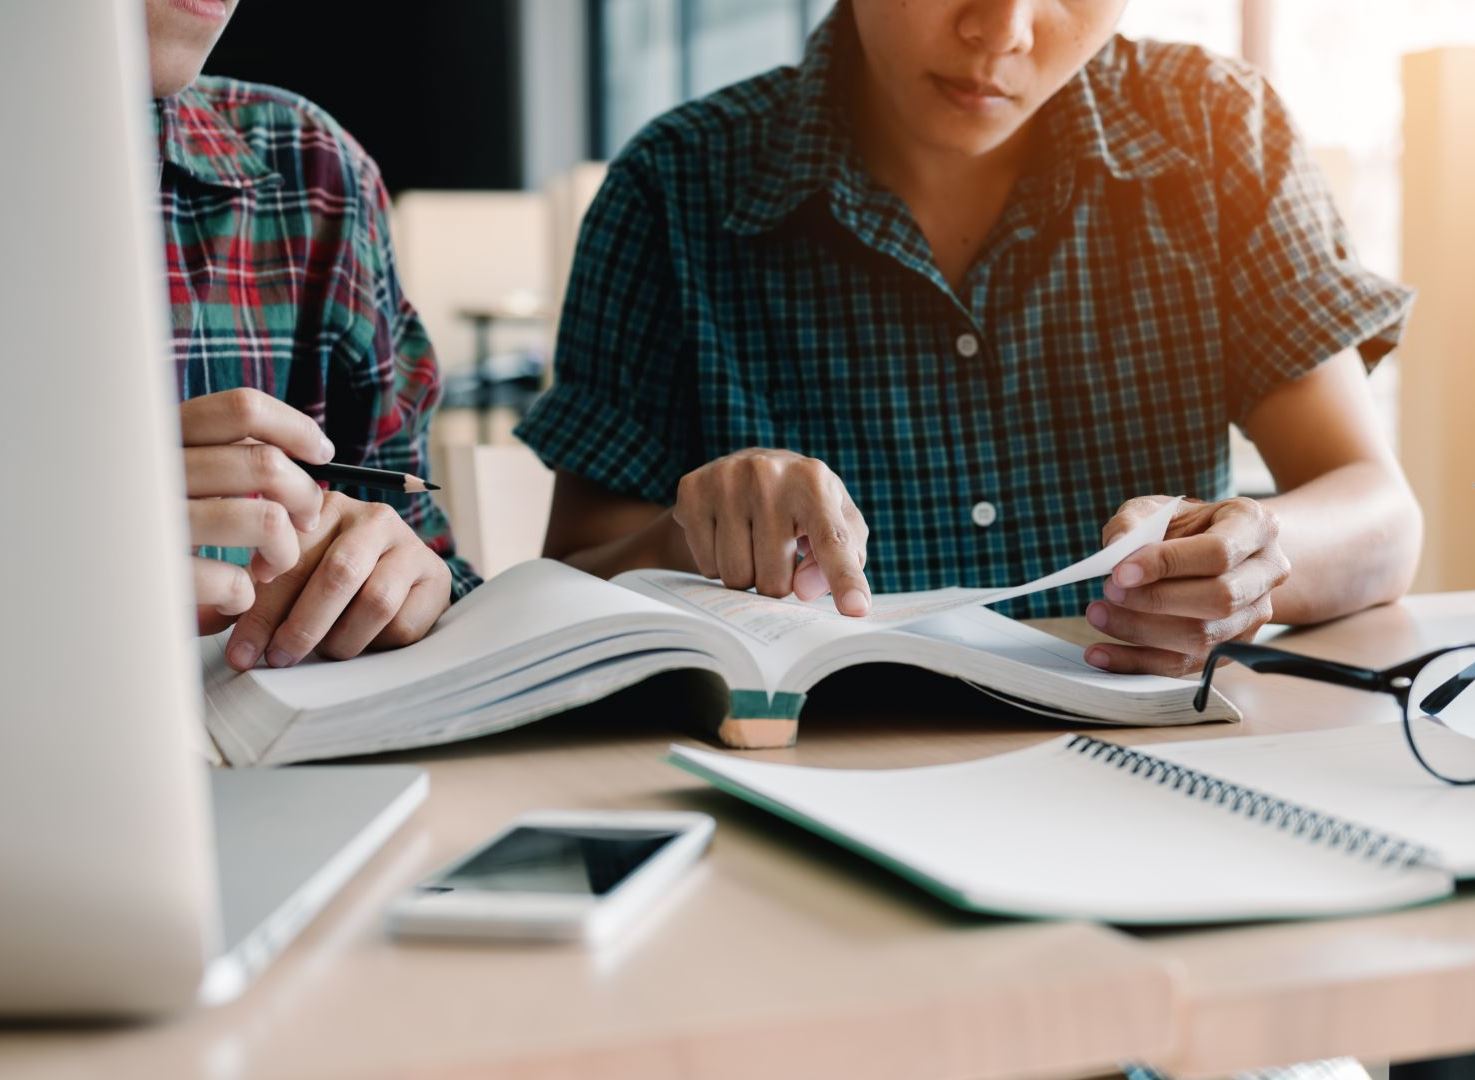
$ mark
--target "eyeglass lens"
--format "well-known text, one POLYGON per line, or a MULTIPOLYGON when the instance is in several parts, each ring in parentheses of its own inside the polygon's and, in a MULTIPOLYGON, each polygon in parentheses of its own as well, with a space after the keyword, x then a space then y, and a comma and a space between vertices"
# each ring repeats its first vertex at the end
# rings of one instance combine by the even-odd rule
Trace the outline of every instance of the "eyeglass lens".
POLYGON ((1415 678, 1408 697, 1408 723, 1414 746, 1429 768, 1446 779, 1461 782, 1475 780, 1475 648, 1463 648, 1439 655, 1424 667, 1415 678))

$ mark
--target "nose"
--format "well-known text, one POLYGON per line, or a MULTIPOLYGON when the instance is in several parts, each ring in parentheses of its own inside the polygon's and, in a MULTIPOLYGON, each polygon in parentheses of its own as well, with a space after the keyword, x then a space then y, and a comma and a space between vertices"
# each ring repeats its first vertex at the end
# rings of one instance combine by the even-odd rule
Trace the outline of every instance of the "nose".
POLYGON ((993 54, 1028 53, 1033 47, 1033 28, 1035 0, 972 0, 964 4, 958 18, 957 33, 971 48, 993 54))

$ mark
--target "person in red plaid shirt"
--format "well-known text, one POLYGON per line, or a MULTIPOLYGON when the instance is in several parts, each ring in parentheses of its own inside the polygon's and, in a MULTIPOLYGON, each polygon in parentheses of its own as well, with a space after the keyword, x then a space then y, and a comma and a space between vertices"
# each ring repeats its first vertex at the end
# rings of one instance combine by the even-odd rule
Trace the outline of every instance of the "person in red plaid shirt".
POLYGON ((386 191, 373 161, 331 118, 308 102, 282 90, 200 75, 201 67, 233 13, 237 0, 146 0, 174 349, 180 392, 196 599, 201 633, 216 633, 235 623, 226 654, 232 667, 291 666, 313 652, 333 659, 411 643, 424 636, 453 601, 478 584, 475 574, 455 554, 446 521, 427 495, 356 497, 320 489, 292 459, 317 464, 331 459, 425 475, 426 427, 440 390, 438 368, 421 322, 400 290, 388 231, 386 191))

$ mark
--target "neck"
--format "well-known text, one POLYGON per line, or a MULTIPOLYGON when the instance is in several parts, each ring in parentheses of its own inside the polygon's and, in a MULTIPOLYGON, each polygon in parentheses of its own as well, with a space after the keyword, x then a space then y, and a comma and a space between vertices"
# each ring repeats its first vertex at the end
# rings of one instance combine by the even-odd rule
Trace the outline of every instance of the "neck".
POLYGON ((935 264, 954 292, 961 296, 969 270, 984 247, 1028 161, 1034 121, 1027 121, 996 147, 980 154, 968 154, 931 145, 917 138, 888 105, 876 87, 863 85, 851 98, 857 102, 855 130, 858 150, 874 180, 901 198, 930 247, 935 264))

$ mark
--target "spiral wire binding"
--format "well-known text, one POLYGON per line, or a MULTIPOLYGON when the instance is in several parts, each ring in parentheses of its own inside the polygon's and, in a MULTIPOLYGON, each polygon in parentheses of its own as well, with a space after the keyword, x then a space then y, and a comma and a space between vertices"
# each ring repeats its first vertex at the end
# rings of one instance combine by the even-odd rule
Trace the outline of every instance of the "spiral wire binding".
POLYGON ((1074 735, 1067 744, 1066 748, 1140 777, 1274 827, 1298 837, 1390 866, 1409 868, 1422 864, 1439 865, 1438 857, 1430 849, 1377 830, 1338 818, 1120 745, 1084 735, 1074 735))

